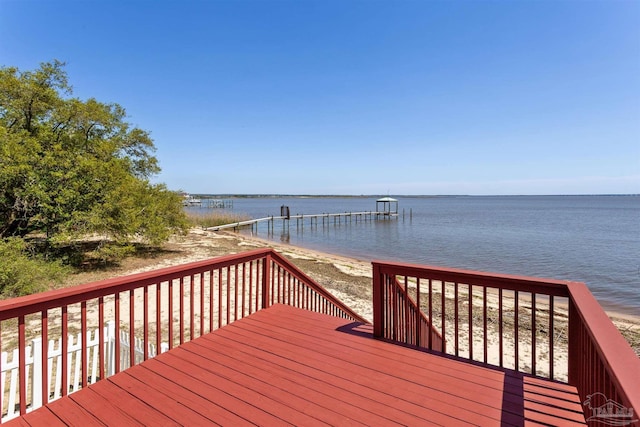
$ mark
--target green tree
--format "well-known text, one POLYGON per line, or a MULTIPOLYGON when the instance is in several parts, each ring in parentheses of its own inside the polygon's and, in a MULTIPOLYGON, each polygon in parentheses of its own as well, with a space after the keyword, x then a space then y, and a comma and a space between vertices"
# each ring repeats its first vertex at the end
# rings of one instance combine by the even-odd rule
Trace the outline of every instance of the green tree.
POLYGON ((166 240, 172 233, 185 231, 186 226, 180 196, 160 184, 153 184, 148 180, 159 171, 153 142, 148 133, 127 123, 125 110, 119 104, 105 104, 91 98, 85 101, 72 97, 63 62, 42 63, 35 71, 21 71, 14 67, 0 67, 0 239, 12 236, 22 237, 32 232, 43 232, 50 241, 58 241, 94 233, 119 243, 135 240, 156 244, 166 240))

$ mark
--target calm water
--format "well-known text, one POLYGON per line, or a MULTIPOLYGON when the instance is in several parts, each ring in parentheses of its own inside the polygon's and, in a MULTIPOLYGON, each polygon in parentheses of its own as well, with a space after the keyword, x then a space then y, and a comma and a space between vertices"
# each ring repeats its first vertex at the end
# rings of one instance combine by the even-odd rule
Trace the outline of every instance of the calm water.
MULTIPOLYGON (((376 259, 391 260, 477 270, 581 281, 585 282, 605 308, 640 316, 640 196, 523 196, 493 197, 477 197, 399 198, 399 219, 352 223, 311 226, 307 220, 303 228, 297 228, 295 219, 283 230, 282 221, 276 221, 274 233, 268 233, 266 223, 259 226, 258 236, 310 248, 367 260, 376 259)), ((291 214, 331 213, 376 210, 375 198, 234 198, 233 211, 256 218, 280 214, 280 205, 289 205, 291 214)))

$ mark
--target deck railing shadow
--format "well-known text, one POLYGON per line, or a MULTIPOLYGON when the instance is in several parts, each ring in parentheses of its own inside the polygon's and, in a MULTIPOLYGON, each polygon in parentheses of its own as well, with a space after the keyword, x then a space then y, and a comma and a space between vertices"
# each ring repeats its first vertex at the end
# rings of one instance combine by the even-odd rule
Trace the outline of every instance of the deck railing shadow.
MULTIPOLYGON (((123 343, 133 343, 142 348, 172 348, 277 303, 285 304, 360 322, 367 322, 288 261, 270 248, 246 252, 88 284, 70 288, 56 290, 0 302, 0 350, 17 348, 17 369, 9 376, 2 374, 0 422, 21 415, 53 400, 84 388, 89 384, 149 358, 149 352, 128 351, 129 358, 110 369, 111 354, 123 354, 123 343), (56 367, 57 375, 52 385, 50 369, 41 369, 50 362, 53 350, 46 346, 34 357, 30 348, 32 340, 60 340, 56 351, 63 355, 73 352, 80 361, 71 367, 72 357, 60 357, 56 367), (115 339, 112 346, 99 345, 90 353, 90 331, 97 331, 97 342, 106 343, 107 323, 113 324, 115 339), (38 370, 38 384, 34 384, 33 370, 38 370), (12 381, 17 382, 17 388, 6 385, 12 381), (79 344, 79 350, 69 348, 79 344), (79 337, 79 342, 74 342, 74 337, 79 337)), ((0 372, 7 362, 6 358, 0 361, 0 372)))
MULTIPOLYGON (((576 387, 583 402, 596 393, 602 393, 623 407, 640 409, 640 360, 597 302, 584 283, 522 277, 399 263, 373 262, 374 337, 411 345, 474 362, 510 369, 530 375, 565 382, 576 387), (442 336, 441 343, 433 337, 442 336), (423 333, 427 327, 432 334, 423 333)), ((589 408, 584 406, 585 419, 590 416, 589 408)))

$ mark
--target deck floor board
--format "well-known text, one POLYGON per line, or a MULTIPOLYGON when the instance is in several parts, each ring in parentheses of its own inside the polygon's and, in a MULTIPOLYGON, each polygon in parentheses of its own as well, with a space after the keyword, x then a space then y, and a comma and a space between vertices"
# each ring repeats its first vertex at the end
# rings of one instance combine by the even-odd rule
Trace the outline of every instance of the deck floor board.
MULTIPOLYGON (((288 407, 294 411, 310 416, 301 421, 307 423, 338 424, 342 421, 354 418, 346 411, 339 413, 331 406, 337 402, 315 401, 309 395, 308 389, 301 387, 291 388, 290 392, 279 377, 273 376, 270 381, 263 381, 245 374, 241 365, 237 370, 232 369, 217 363, 205 369, 213 374, 227 379, 246 389, 262 395, 264 399, 270 401, 269 406, 288 407)), ((192 363, 193 367, 202 366, 210 361, 207 357, 201 356, 181 348, 180 357, 186 363, 192 363)), ((363 425, 355 420, 352 425, 363 425)))
POLYGON ((71 399, 59 399, 51 404, 48 409, 66 425, 81 425, 89 427, 101 427, 105 425, 90 413, 90 408, 84 408, 73 400, 71 399))
MULTIPOLYGON (((285 391, 284 399, 290 401, 300 398, 308 402, 301 401, 301 405, 314 405, 322 407, 311 411, 315 412, 322 408, 326 410, 326 422, 336 422, 340 420, 364 418, 369 419, 377 424, 394 422, 393 420, 383 417, 365 409, 361 406, 354 405, 351 398, 340 399, 329 393, 324 393, 313 387, 306 381, 297 381, 293 378, 275 371, 272 365, 262 364, 254 360, 250 363, 244 358, 240 359, 219 357, 221 352, 197 345, 192 346, 184 346, 184 350, 192 352, 195 357, 199 357, 206 361, 214 361, 217 367, 222 368, 220 372, 224 371, 232 375, 244 375, 250 384, 270 384, 275 387, 276 394, 282 394, 277 391, 285 391), (295 395, 291 396, 289 390, 296 390, 295 395), (338 419, 331 420, 336 414, 338 419)), ((368 408, 369 404, 363 407, 368 408)))
MULTIPOLYGON (((506 415, 497 405, 505 404, 513 411, 522 411, 522 400, 519 401, 519 407, 513 408, 509 393, 499 393, 497 389, 460 387, 461 383, 457 383, 435 371, 427 368, 407 368, 396 358, 386 358, 372 352, 362 352, 335 344, 325 342, 319 347, 316 341, 309 339, 307 334, 291 335, 278 330, 278 336, 270 336, 268 331, 272 331, 274 326, 270 325, 264 329, 252 330, 247 321, 242 325, 229 325, 227 333, 241 335, 245 341, 262 343, 261 347, 277 349, 281 354, 302 356, 306 362, 313 363, 314 369, 327 369, 335 375, 344 377, 373 389, 384 390, 391 394, 403 395, 406 400, 421 405, 425 405, 425 401, 438 402, 437 409, 445 414, 453 414, 466 422, 481 422, 485 418, 498 420, 506 415), (425 377, 424 372, 430 374, 425 377)), ((390 344, 378 342, 384 347, 390 344)), ((404 349, 410 353, 416 350, 404 349)), ((492 371, 488 375, 498 374, 492 371)))
POLYGON ((275 305, 187 343, 8 423, 14 425, 295 425, 377 426, 408 425, 481 425, 485 426, 560 425, 585 425, 581 405, 574 387, 533 377, 505 369, 493 368, 373 339, 370 326, 282 305, 275 305))
POLYGON ((267 354, 255 354, 250 351, 251 347, 246 348, 244 353, 238 343, 227 341, 225 347, 226 351, 222 353, 209 346, 206 340, 202 340, 197 343, 200 350, 209 359, 222 364, 235 363, 243 360, 245 371, 258 378, 279 378, 285 382, 285 386, 296 389, 302 388, 315 394, 328 397, 339 406, 348 404, 356 408, 367 408, 367 412, 382 417, 386 423, 397 422, 402 424, 403 420, 408 423, 418 423, 420 419, 395 408, 383 407, 375 404, 376 400, 372 398, 370 394, 355 389, 354 383, 326 373, 317 369, 313 369, 289 360, 287 365, 267 354))
POLYGON ((110 400, 106 399, 100 394, 96 393, 92 390, 87 389, 87 392, 81 393, 73 393, 68 397, 84 408, 90 408, 95 417, 99 419, 108 426, 112 426, 116 427, 123 426, 142 426, 141 422, 137 421, 122 411, 119 406, 110 400))
POLYGON ((282 426, 292 425, 283 420, 260 409, 257 404, 251 403, 251 399, 243 400, 246 396, 237 397, 231 394, 229 390, 222 388, 223 384, 207 382, 204 377, 199 378, 170 365, 171 359, 168 364, 155 359, 151 359, 145 363, 144 367, 178 384, 182 384, 191 389, 205 399, 211 402, 211 406, 210 410, 216 410, 217 407, 221 407, 228 411, 230 411, 251 423, 256 424, 261 422, 267 425, 282 426))
MULTIPOLYGON (((377 355, 386 359, 402 359, 402 367, 408 367, 412 370, 417 369, 424 369, 424 361, 420 353, 398 346, 390 350, 387 346, 381 346, 379 341, 371 340, 372 326, 366 325, 361 330, 368 335, 359 341, 352 336, 345 339, 344 334, 327 334, 326 327, 319 332, 326 332, 322 336, 326 341, 326 349, 332 343, 340 348, 353 344, 354 351, 368 355, 377 355)), ((452 364, 447 359, 441 361, 436 359, 436 364, 441 368, 437 371, 456 378, 463 378, 468 381, 478 384, 493 385, 498 388, 503 387, 505 377, 498 375, 488 375, 485 368, 469 364, 452 368, 452 364)), ((295 334, 301 334, 301 326, 291 328, 291 324, 285 324, 281 328, 295 334)), ((273 323, 261 319, 264 324, 264 329, 275 327, 273 323)), ((519 376, 514 379, 513 384, 521 384, 519 376)), ((507 381, 511 376, 511 371, 507 371, 507 381)), ((295 321, 291 318, 283 317, 287 320, 295 321)), ((317 328, 316 324, 310 327, 317 328)), ((316 345, 312 341, 311 345, 316 345)))
POLYGON ((398 400, 394 406, 387 406, 389 394, 368 388, 348 379, 343 378, 332 373, 289 359, 285 359, 278 355, 259 349, 252 345, 247 345, 243 342, 237 342, 226 339, 224 355, 231 357, 237 357, 254 366, 262 366, 266 364, 270 366, 275 374, 293 377, 299 382, 307 386, 314 386, 318 389, 335 396, 339 396, 344 400, 358 400, 370 410, 399 421, 414 425, 420 421, 433 420, 432 414, 425 408, 411 404, 404 400, 398 400))

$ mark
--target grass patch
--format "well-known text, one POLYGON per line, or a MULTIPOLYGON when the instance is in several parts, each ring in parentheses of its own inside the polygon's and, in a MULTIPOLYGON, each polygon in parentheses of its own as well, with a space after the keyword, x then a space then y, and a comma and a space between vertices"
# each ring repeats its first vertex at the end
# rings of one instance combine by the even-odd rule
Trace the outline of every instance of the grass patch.
POLYGON ((237 214, 221 211, 214 211, 212 212, 187 212, 187 219, 192 227, 200 227, 205 228, 229 224, 244 221, 250 220, 251 216, 244 214, 237 214))

